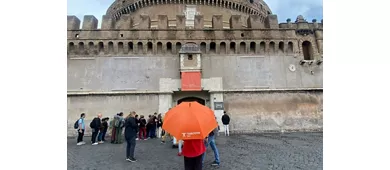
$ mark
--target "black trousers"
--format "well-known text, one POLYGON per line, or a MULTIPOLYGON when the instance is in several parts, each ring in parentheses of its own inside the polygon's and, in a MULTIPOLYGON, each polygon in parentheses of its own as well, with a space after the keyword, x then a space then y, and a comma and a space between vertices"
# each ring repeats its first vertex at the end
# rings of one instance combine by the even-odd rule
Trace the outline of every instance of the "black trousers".
POLYGON ((185 170, 202 170, 202 155, 204 154, 202 154, 196 157, 188 158, 190 157, 184 157, 184 162, 185 170))
POLYGON ((92 133, 92 140, 91 138, 92 143, 95 143, 96 141, 96 139, 98 135, 99 129, 94 129, 92 133))
POLYGON ((83 141, 84 131, 85 131, 83 128, 81 133, 78 129, 78 134, 77 143, 82 142, 83 141))
POLYGON ((136 136, 132 136, 134 137, 130 137, 126 138, 127 143, 126 152, 126 158, 134 158, 135 147, 136 143, 136 136))

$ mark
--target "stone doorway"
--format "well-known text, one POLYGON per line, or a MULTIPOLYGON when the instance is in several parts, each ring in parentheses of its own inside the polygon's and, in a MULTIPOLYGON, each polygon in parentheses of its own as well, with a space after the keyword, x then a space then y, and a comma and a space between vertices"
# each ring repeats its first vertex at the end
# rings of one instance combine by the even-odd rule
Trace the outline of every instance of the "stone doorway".
POLYGON ((208 91, 190 92, 177 91, 173 93, 173 98, 172 105, 173 107, 181 103, 182 102, 196 101, 197 102, 208 107, 210 107, 210 93, 209 95, 208 91))
POLYGON ((184 97, 186 98, 179 99, 177 102, 177 104, 180 104, 182 102, 191 102, 195 101, 203 105, 207 104, 206 103, 206 101, 204 99, 196 97, 184 97))

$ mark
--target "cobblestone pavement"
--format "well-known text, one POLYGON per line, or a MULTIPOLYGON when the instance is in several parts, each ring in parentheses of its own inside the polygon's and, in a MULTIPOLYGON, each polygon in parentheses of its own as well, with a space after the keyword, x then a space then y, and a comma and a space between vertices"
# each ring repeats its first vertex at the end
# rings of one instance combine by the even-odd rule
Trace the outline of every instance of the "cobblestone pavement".
MULTIPOLYGON (((266 170, 270 169, 275 170, 315 170, 322 169, 323 159, 323 137, 322 133, 288 133, 283 134, 270 134, 248 135, 233 135, 226 137, 221 134, 217 139, 217 146, 220 153, 221 167, 213 167, 210 165, 214 157, 210 146, 207 150, 207 155, 204 170, 212 169, 227 170, 266 170)), ((68 139, 67 153, 68 167, 69 170, 110 170, 180 170, 184 169, 183 157, 177 156, 177 149, 172 149, 171 143, 161 144, 159 139, 154 139, 143 141, 137 141, 135 155, 138 161, 134 163, 125 161, 125 150, 126 144, 116 144, 107 143, 95 146, 89 145, 90 138, 86 137, 84 140, 88 143, 82 146, 76 146, 75 139, 68 139)))

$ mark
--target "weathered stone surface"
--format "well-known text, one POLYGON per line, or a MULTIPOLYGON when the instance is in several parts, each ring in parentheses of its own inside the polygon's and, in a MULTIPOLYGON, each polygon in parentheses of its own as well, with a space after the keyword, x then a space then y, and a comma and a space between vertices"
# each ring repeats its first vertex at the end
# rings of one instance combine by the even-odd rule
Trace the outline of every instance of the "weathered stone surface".
MULTIPOLYGON (((220 154, 221 166, 217 169, 224 170, 246 170, 251 169, 255 170, 270 169, 296 170, 300 169, 309 170, 321 170, 323 165, 323 142, 322 133, 308 133, 274 134, 250 135, 233 135, 225 138, 221 132, 221 136, 217 137, 216 142, 220 154)), ((132 163, 125 161, 125 152, 126 144, 116 145, 107 143, 95 146, 91 146, 89 143, 90 138, 86 137, 85 140, 88 144, 83 146, 76 146, 75 139, 69 139, 67 147, 67 168, 73 170, 90 169, 103 170, 110 169, 114 170, 118 169, 148 170, 152 169, 171 170, 180 170, 184 169, 183 157, 176 156, 178 149, 172 149, 170 142, 164 145, 158 140, 137 141, 135 152, 135 156, 138 161, 136 163, 132 163)), ((205 169, 215 169, 210 165, 214 158, 213 153, 210 147, 207 150, 207 155, 205 161, 205 169)))

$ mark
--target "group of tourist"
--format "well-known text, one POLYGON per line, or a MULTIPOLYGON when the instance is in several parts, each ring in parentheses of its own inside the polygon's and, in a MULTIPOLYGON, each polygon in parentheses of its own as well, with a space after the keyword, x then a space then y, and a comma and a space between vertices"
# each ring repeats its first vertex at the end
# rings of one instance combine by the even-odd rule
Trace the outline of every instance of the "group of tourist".
MULTIPOLYGON (((123 128, 125 128, 124 136, 127 143, 126 152, 126 160, 132 162, 136 161, 134 154, 136 142, 136 140, 146 140, 149 138, 162 138, 162 143, 164 143, 169 134, 164 132, 162 129, 163 121, 161 114, 153 113, 155 114, 149 116, 147 121, 142 114, 139 118, 133 110, 126 118, 123 118, 123 113, 121 112, 115 115, 112 121, 108 124, 108 117, 102 119, 102 114, 99 114, 91 121, 90 125, 92 132, 92 136, 91 141, 92 145, 97 145, 105 142, 105 136, 109 127, 111 127, 111 143, 116 144, 122 143, 122 136, 123 128)), ((219 153, 215 142, 216 134, 218 135, 219 127, 217 127, 203 140, 192 140, 178 141, 179 145, 179 151, 178 156, 184 155, 184 162, 185 170, 202 170, 203 164, 206 154, 206 148, 210 145, 211 149, 213 150, 215 159, 211 165, 218 166, 220 165, 219 153)), ((78 132, 77 145, 84 145, 83 137, 85 132, 85 126, 84 119, 86 115, 83 112, 75 123, 74 127, 78 132)), ((224 127, 225 136, 229 136, 229 128, 230 118, 225 111, 222 120, 224 127)))

